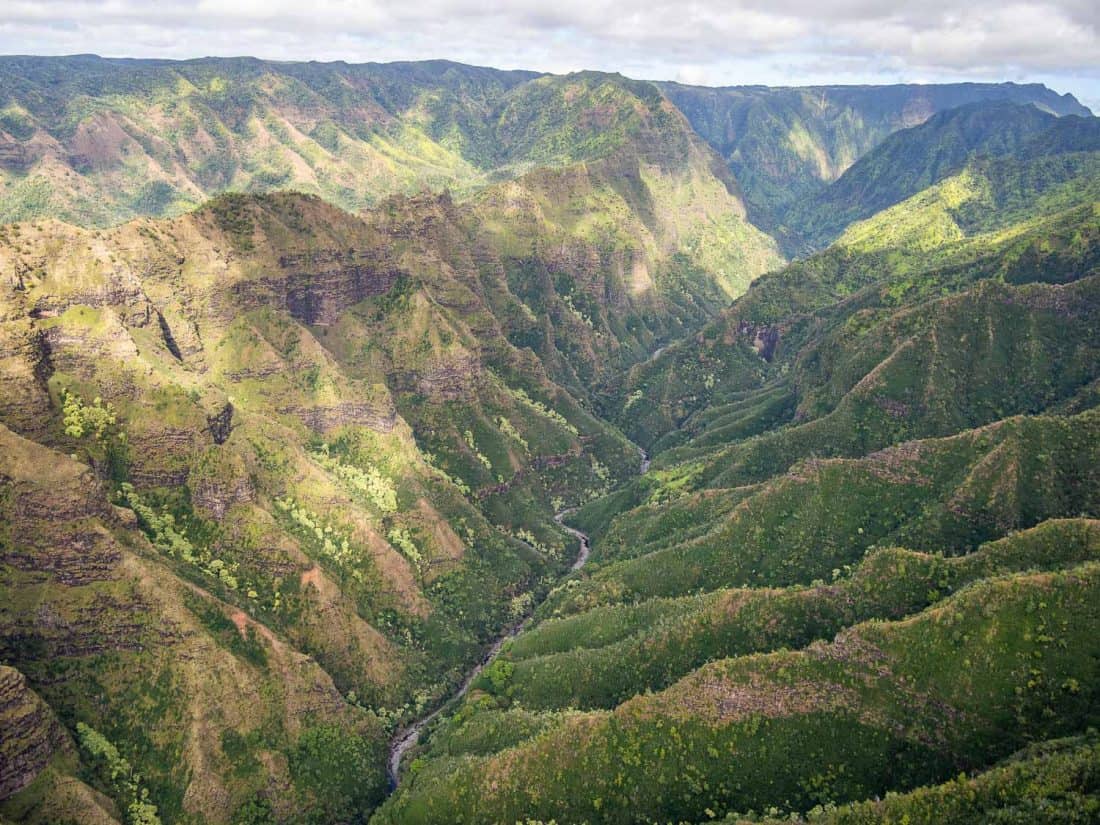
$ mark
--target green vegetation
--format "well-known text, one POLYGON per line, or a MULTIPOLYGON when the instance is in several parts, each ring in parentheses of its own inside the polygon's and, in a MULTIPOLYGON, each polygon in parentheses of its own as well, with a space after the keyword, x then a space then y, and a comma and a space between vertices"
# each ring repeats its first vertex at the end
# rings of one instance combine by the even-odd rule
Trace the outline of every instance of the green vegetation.
POLYGON ((81 748, 85 751, 98 772, 100 777, 124 803, 128 825, 160 825, 161 820, 158 815, 156 806, 150 802, 148 789, 142 786, 140 774, 136 773, 128 760, 121 756, 118 748, 97 731, 84 723, 77 723, 77 733, 81 748))
POLYGON ((857 161, 813 200, 795 206, 786 217, 788 225, 795 228, 812 246, 821 247, 836 239, 849 225, 874 215, 939 182, 962 168, 973 157, 1015 154, 1032 145, 1050 146, 1048 134, 1063 128, 1056 117, 1032 105, 1020 105, 1001 100, 960 106, 937 114, 912 129, 894 133, 857 161))
POLYGON ((713 89, 663 82, 661 89, 684 114, 698 133, 725 159, 746 195, 751 217, 760 226, 781 231, 787 213, 818 194, 861 158, 902 126, 911 126, 936 113, 982 102, 998 105, 1008 102, 1032 105, 1056 115, 1089 115, 1086 107, 1037 85, 993 84, 898 85, 890 87, 826 86, 797 88, 729 87, 713 89))
POLYGON ((1051 569, 1096 558, 1100 548, 1100 525, 1094 522, 1056 521, 986 545, 968 555, 947 558, 893 548, 872 550, 847 572, 836 568, 834 582, 780 590, 721 590, 701 596, 647 600, 638 604, 597 608, 574 616, 544 622, 520 638, 497 663, 509 662, 508 678, 498 685, 490 677, 485 689, 528 709, 565 708, 611 708, 636 694, 664 688, 711 660, 787 647, 800 648, 817 639, 829 639, 843 628, 871 618, 890 618, 918 612, 981 577, 1033 569, 1051 569))
POLYGON ((706 90, 586 72, 556 78, 439 63, 352 66, 213 59, 183 62, 0 58, 1 216, 62 218, 0 226, 0 259, 13 287, 0 295, 0 660, 0 750, 17 769, 0 777, 4 822, 284 823, 889 821, 1094 820, 1100 547, 1100 133, 1071 98, 1019 85, 706 90), (417 732, 391 794, 389 739, 417 732), (788 264, 782 256, 832 242, 825 250, 788 264))
MULTIPOLYGON (((1086 736, 1055 740, 1031 746, 988 771, 971 776, 964 774, 947 783, 902 794, 888 794, 885 800, 839 806, 818 806, 800 821, 845 825, 871 825, 875 823, 900 822, 922 825, 947 821, 977 825, 991 821, 1023 824, 1038 821, 1057 823, 1083 823, 1091 821, 1100 809, 1094 778, 1100 752, 1094 733, 1086 736)), ((726 821, 731 823, 752 822, 789 822, 793 820, 757 819, 732 815, 726 821)))
POLYGON ((300 735, 290 758, 291 773, 297 783, 309 789, 314 795, 316 806, 306 815, 306 821, 321 823, 339 821, 350 821, 364 816, 380 801, 385 781, 384 773, 379 767, 382 742, 369 740, 349 733, 334 725, 310 727, 300 735))
MULTIPOLYGON (((1095 621, 1083 583, 1095 578, 1096 522, 1077 518, 1097 514, 1096 347, 1096 195, 1091 124, 1064 126, 1039 112, 998 105, 947 114, 882 150, 919 163, 920 153, 905 144, 920 139, 931 165, 912 174, 913 197, 903 203, 854 226, 828 251, 760 279, 723 317, 632 371, 619 394, 623 429, 656 452, 651 472, 570 517, 596 539, 592 559, 581 574, 552 591, 530 627, 484 671, 455 715, 430 733, 399 793, 376 814, 376 821, 694 821, 846 816, 885 820, 881 802, 844 809, 845 803, 935 783, 994 763, 1028 742, 1087 730, 1092 723, 1081 677, 1046 665, 1091 668, 1075 634, 1095 621), (938 134, 955 129, 968 140, 937 147, 938 134), (983 119, 1020 126, 1011 135, 983 119)), ((1087 819, 1088 791, 1058 809, 1058 788, 1036 790, 1034 804, 1087 819)), ((898 802, 898 819, 936 810, 898 802)), ((931 788, 892 799, 946 799, 931 788)))
POLYGON ((611 713, 582 715, 517 747, 489 757, 469 756, 424 767, 411 779, 409 788, 382 808, 377 821, 506 820, 530 818, 627 822, 638 819, 685 821, 706 819, 706 810, 764 810, 777 803, 797 811, 945 780, 967 766, 1003 758, 1031 739, 1062 735, 1096 722, 1086 682, 1092 672, 1097 568, 1090 564, 1062 573, 995 579, 964 590, 911 621, 861 624, 830 643, 799 651, 731 659, 707 665, 663 692, 630 700, 611 713))
POLYGON ((78 439, 90 434, 98 441, 102 441, 110 428, 117 424, 117 414, 110 402, 105 405, 97 396, 90 405, 85 405, 78 395, 66 392, 63 398, 63 423, 66 435, 78 439))
POLYGON ((239 582, 236 573, 238 565, 214 557, 208 547, 197 547, 187 538, 186 530, 178 530, 174 514, 165 510, 159 511, 145 502, 131 483, 125 482, 119 488, 119 500, 135 512, 141 525, 156 548, 167 555, 178 558, 187 564, 195 566, 230 590, 238 590, 239 582))

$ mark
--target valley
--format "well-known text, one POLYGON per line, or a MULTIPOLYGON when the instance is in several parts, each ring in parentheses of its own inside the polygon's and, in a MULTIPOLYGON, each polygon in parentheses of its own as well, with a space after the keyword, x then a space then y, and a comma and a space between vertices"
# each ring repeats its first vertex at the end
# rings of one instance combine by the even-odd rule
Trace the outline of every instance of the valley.
POLYGON ((1091 822, 1100 808, 1096 732, 1100 715, 1100 121, 1071 96, 1024 84, 702 88, 589 71, 559 76, 438 62, 354 65, 231 59, 118 61, 87 57, 0 57, 0 824, 230 825, 393 823, 1091 822))
MULTIPOLYGON (((388 763, 389 776, 391 784, 395 789, 400 780, 401 762, 406 752, 415 745, 423 731, 452 703, 462 699, 485 667, 491 665, 506 643, 521 633, 532 616, 527 615, 492 643, 480 662, 470 670, 459 686, 440 708, 417 720, 407 727, 399 730, 391 742, 388 763)), ((579 549, 576 559, 569 568, 574 572, 581 569, 587 560, 590 552, 589 539, 587 535, 577 530, 562 525, 564 530, 579 541, 579 549)), ((567 510, 556 515, 555 519, 561 526, 563 518, 571 512, 567 510)))

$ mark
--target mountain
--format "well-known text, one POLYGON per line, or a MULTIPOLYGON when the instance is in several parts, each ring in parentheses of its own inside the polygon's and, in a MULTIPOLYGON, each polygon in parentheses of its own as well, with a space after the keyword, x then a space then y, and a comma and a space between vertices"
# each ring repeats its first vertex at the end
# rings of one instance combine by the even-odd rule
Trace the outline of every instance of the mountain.
POLYGON ((921 122, 939 110, 981 100, 1004 99, 1036 105, 1055 114, 1089 114, 1076 100, 1034 85, 962 84, 939 86, 703 89, 628 80, 620 75, 583 72, 563 77, 493 70, 442 61, 378 64, 272 62, 248 58, 207 58, 186 61, 106 59, 83 55, 68 57, 0 57, 0 221, 53 217, 89 226, 106 226, 132 217, 176 215, 227 189, 260 192, 291 188, 311 193, 352 211, 379 204, 387 195, 449 188, 462 195, 540 167, 555 167, 603 156, 630 141, 663 97, 686 115, 691 127, 719 153, 742 188, 753 223, 775 227, 774 209, 821 188, 892 131, 921 122))
POLYGON ((787 225, 820 247, 837 238, 847 226, 896 204, 958 171, 975 155, 994 156, 1015 153, 1032 140, 1039 146, 1048 147, 1052 143, 1039 135, 1059 122, 1057 118, 1030 105, 1024 106, 996 101, 989 103, 970 104, 941 112, 920 125, 893 134, 853 164, 835 181, 811 200, 793 207, 786 217, 787 225))
MULTIPOLYGON (((1052 365, 1035 376, 1076 375, 1070 388, 1051 397, 1048 415, 1016 416, 977 427, 953 420, 947 437, 907 440, 903 429, 880 441, 893 447, 858 446, 855 459, 806 458, 792 467, 768 463, 782 448, 782 429, 761 446, 750 477, 700 475, 695 461, 647 473, 638 507, 616 497, 589 505, 575 523, 596 537, 586 575, 555 591, 539 611, 540 622, 511 645, 450 720, 433 732, 401 790, 376 816, 378 822, 501 821, 524 817, 578 821, 705 821, 715 812, 804 812, 940 782, 1008 757, 1028 742, 1082 731, 1096 703, 1077 692, 1097 657, 1065 635, 1095 622, 1087 589, 1095 551, 1095 522, 1075 520, 1097 509, 1095 408, 1071 418, 1060 412, 1094 404, 1096 354, 1081 352, 1085 373, 1052 365)), ((1059 285, 988 294, 993 305, 1018 308, 1029 318, 974 321, 973 307, 961 306, 954 325, 937 307, 924 306, 921 313, 946 327, 933 340, 956 336, 966 351, 923 374, 959 381, 926 401, 933 415, 963 385, 993 405, 992 418, 1011 411, 1011 402, 958 369, 965 363, 1015 378, 1007 390, 1037 401, 1042 395, 1020 378, 1022 361, 1047 362, 1034 345, 1061 339, 1072 352, 1083 339, 1067 322, 1095 328, 1096 275, 1078 282, 1080 302, 1059 285), (1023 351, 999 341, 975 351, 965 332, 976 327, 1028 339, 1023 351), (1048 311, 1051 327, 1033 325, 1048 311)), ((917 414, 894 399, 922 370, 913 359, 929 347, 918 340, 895 351, 860 384, 886 420, 917 414)), ((842 429, 812 441, 822 451, 842 429)))
POLYGON ((715 661, 662 691, 636 697, 610 712, 569 713, 523 744, 512 748, 498 735, 489 755, 459 752, 428 764, 415 777, 414 791, 389 802, 376 818, 381 822, 505 821, 517 815, 578 821, 705 821, 720 810, 783 812, 882 795, 887 788, 906 789, 947 780, 971 765, 1010 756, 1032 736, 1057 737, 1092 719, 1088 697, 1057 687, 1062 684, 1082 685, 1093 669, 1094 650, 1081 628, 1095 623, 1096 565, 1088 562, 1057 573, 1036 572, 987 580, 944 599, 942 603, 908 620, 857 624, 834 638, 799 649, 715 661), (1027 603, 1044 599, 1044 627, 1057 627, 1058 639, 1040 643, 1031 636, 1039 623, 1025 619, 1027 603))
POLYGON ((721 155, 743 187, 752 221, 769 230, 780 226, 786 210, 823 189, 892 132, 920 124, 939 112, 977 102, 1002 101, 1033 105, 1054 115, 1091 116, 1091 112, 1070 95, 1059 95, 1038 84, 963 84, 872 86, 824 86, 796 88, 744 87, 703 88, 664 82, 660 88, 687 117, 696 131, 721 155))
POLYGON ((0 823, 248 823, 909 821, 1090 820, 1095 802, 1100 521, 1100 131, 1071 98, 1016 85, 705 90, 589 72, 555 77, 450 64, 296 64, 253 60, 125 61, 82 58, 0 58, 0 765, 0 823))
MULTIPOLYGON (((1066 118, 1071 141, 1063 140, 1062 120, 1021 145, 1015 155, 976 157, 947 178, 847 229, 830 248, 757 280, 740 300, 692 339, 676 343, 654 359, 637 366, 625 383, 621 421, 624 430, 642 445, 672 446, 706 425, 712 444, 741 412, 777 414, 784 421, 796 413, 786 369, 816 361, 800 354, 800 348, 824 329, 851 322, 857 331, 890 309, 967 288, 977 280, 993 277, 1012 283, 1039 281, 1057 282, 1096 270, 1096 200, 1100 191, 1099 120, 1066 118)), ((920 146, 924 139, 918 128, 897 135, 915 139, 920 146)), ((753 434, 734 428, 733 438, 753 434)))
POLYGON ((506 73, 446 63, 347 66, 343 64, 282 64, 250 59, 206 59, 189 61, 107 60, 90 55, 65 58, 9 57, 0 61, 4 89, 3 158, 6 220, 53 215, 86 225, 107 225, 136 215, 175 215, 226 189, 263 191, 291 187, 320 194, 349 210, 376 203, 387 194, 463 184, 479 179, 491 151, 487 116, 509 91, 534 76, 526 72, 506 73))
POLYGON ((596 496, 638 469, 637 449, 593 412, 602 386, 681 329, 698 326, 778 256, 773 242, 746 222, 728 174, 667 104, 654 97, 653 123, 639 122, 629 151, 523 175, 459 205, 448 194, 393 198, 357 216, 302 194, 224 195, 186 216, 94 231, 50 220, 0 229, 0 258, 9 277, 3 299, 0 417, 12 447, 3 451, 7 497, 4 592, 13 608, 0 618, 4 654, 37 687, 64 670, 64 690, 42 688, 50 707, 124 748, 165 819, 234 818, 271 784, 281 788, 275 815, 312 806, 334 818, 368 812, 385 790, 385 733, 444 697, 492 638, 522 615, 568 567, 577 546, 554 522, 555 511, 596 496), (354 793, 314 781, 327 750, 357 770, 354 793), (90 628, 58 619, 48 635, 25 623, 29 616, 79 615, 89 603, 100 604, 90 628), (312 672, 282 687, 287 705, 259 700, 292 662, 312 672), (43 497, 50 488, 71 520, 51 527, 43 497), (141 634, 153 615, 173 616, 160 642, 141 634), (66 467, 71 481, 40 479, 32 468, 43 463, 66 467), (234 668, 250 674, 256 688, 228 696, 234 668), (173 645, 177 636, 193 646, 179 667, 173 645), (89 563, 88 576, 66 573, 76 557, 89 563), (75 694, 95 690, 99 704, 86 706, 75 694), (323 709, 293 704, 323 694, 323 709), (19 491, 38 483, 37 499, 19 491), (730 237, 729 250, 708 247, 730 237))

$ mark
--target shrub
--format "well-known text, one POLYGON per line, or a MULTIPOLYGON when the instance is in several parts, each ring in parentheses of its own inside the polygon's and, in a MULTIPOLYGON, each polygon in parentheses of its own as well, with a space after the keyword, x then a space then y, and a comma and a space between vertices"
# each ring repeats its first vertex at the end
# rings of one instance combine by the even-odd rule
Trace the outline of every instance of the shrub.
POLYGON ((384 762, 377 746, 364 737, 346 731, 334 724, 323 724, 304 730, 290 756, 291 769, 295 784, 313 793, 317 807, 312 813, 315 820, 324 822, 343 821, 365 816, 381 799, 384 789, 385 778, 379 766, 384 762))

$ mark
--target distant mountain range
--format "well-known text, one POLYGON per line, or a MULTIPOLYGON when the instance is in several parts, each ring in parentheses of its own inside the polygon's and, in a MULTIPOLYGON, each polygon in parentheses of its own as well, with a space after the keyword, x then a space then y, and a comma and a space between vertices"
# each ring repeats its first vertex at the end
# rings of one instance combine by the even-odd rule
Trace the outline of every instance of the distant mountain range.
POLYGON ((319 195, 351 211, 376 204, 388 195, 447 187, 464 194, 536 167, 557 167, 606 155, 634 134, 638 106, 651 106, 661 98, 673 104, 729 168, 744 195, 752 220, 773 229, 789 205, 819 191, 891 132, 920 123, 940 111, 969 103, 998 100, 1032 104, 1055 115, 1090 115, 1071 95, 1059 95, 1040 85, 972 84, 786 88, 734 87, 715 89, 633 81, 618 75, 590 72, 561 76, 479 68, 441 61, 383 64, 295 63, 213 58, 187 61, 119 60, 80 56, 63 58, 0 57, 0 174, 6 187, 1 218, 8 220, 55 215, 83 225, 105 225, 139 215, 176 215, 227 188, 257 192, 290 187, 319 195))

